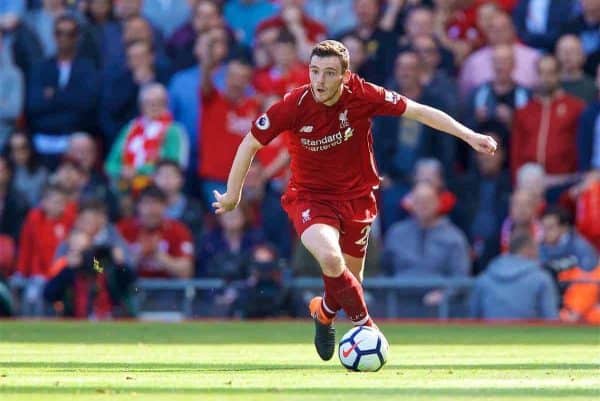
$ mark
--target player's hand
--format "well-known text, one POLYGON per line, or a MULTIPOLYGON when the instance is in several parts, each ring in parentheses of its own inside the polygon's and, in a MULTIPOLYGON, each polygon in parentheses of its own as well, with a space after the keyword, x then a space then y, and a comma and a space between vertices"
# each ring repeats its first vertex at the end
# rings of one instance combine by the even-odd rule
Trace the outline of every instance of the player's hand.
POLYGON ((493 155, 497 148, 497 144, 495 140, 490 136, 474 133, 472 133, 466 140, 469 145, 474 149, 479 152, 484 153, 489 155, 493 155))
POLYGON ((239 202, 239 198, 234 198, 227 192, 221 195, 218 191, 214 190, 213 193, 216 201, 212 203, 213 208, 215 208, 215 214, 219 215, 230 211, 236 208, 239 202))

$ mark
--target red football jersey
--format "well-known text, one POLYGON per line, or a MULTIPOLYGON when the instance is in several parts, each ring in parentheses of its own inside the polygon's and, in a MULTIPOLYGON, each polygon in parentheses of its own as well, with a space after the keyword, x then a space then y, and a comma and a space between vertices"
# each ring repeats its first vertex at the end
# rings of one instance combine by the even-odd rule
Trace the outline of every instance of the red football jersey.
POLYGON ((202 114, 200 124, 202 133, 199 137, 199 153, 198 174, 205 179, 221 181, 227 181, 229 170, 232 164, 238 147, 247 133, 255 117, 260 111, 258 100, 251 97, 246 97, 236 104, 230 101, 217 90, 214 90, 202 96, 202 114))
POLYGON ((261 144, 266 145, 281 132, 290 130, 289 141, 292 175, 288 190, 295 191, 303 198, 336 200, 355 199, 366 195, 379 185, 379 177, 377 173, 373 152, 373 141, 371 129, 371 117, 379 115, 401 116, 406 108, 406 99, 401 95, 365 81, 353 73, 348 84, 344 85, 341 97, 334 105, 330 106, 316 102, 312 94, 310 85, 304 85, 291 91, 280 101, 272 105, 265 113, 258 117, 252 127, 251 132, 261 144))
POLYGON ((163 267, 158 262, 155 257, 157 251, 164 252, 173 258, 185 257, 194 258, 193 236, 187 227, 182 223, 176 220, 166 219, 161 226, 153 230, 149 230, 142 227, 138 220, 134 218, 128 218, 120 221, 116 226, 125 240, 129 245, 133 253, 138 255, 139 259, 137 268, 137 272, 140 277, 172 277, 170 273, 163 267))

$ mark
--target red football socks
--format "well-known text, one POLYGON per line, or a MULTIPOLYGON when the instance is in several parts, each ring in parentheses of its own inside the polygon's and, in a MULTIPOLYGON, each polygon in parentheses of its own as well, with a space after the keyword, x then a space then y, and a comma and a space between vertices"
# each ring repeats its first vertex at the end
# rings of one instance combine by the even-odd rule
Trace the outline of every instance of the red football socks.
POLYGON ((325 291, 322 300, 321 305, 323 313, 329 318, 334 318, 341 307, 332 295, 331 295, 325 291))
POLYGON ((330 314, 330 312, 336 312, 340 309, 344 310, 354 325, 372 325, 372 320, 370 319, 364 298, 361 284, 349 270, 345 269, 342 275, 335 277, 323 276, 326 297, 323 298, 327 308, 322 309, 331 317, 335 316, 335 313, 330 314))

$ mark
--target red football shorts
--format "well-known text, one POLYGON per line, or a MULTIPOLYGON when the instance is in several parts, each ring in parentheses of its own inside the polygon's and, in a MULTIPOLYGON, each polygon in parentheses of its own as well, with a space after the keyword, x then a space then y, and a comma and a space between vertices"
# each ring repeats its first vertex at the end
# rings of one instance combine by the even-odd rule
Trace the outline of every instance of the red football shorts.
POLYGON ((351 200, 318 200, 297 198, 294 193, 287 192, 282 198, 282 205, 292 222, 299 237, 311 225, 320 223, 335 227, 340 233, 340 245, 343 252, 351 256, 360 258, 365 255, 372 222, 377 214, 377 206, 374 194, 351 200))

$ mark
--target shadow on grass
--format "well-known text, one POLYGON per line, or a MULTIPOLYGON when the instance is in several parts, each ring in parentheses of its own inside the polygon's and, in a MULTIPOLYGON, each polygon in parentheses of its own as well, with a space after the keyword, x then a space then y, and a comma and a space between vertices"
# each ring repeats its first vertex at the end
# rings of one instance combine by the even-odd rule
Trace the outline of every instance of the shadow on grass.
MULTIPOLYGON (((100 323, 61 321, 30 322, 16 321, 1 321, 0 326, 0 343, 59 343, 98 344, 183 344, 196 345, 271 344, 275 345, 308 343, 312 341, 313 330, 311 322, 301 321, 269 322, 201 322, 175 324, 161 324, 141 322, 106 322, 100 323)), ((586 327, 484 326, 382 324, 381 326, 390 343, 404 346, 417 345, 501 345, 505 344, 550 345, 598 345, 598 327, 586 327)), ((338 329, 341 334, 351 326, 341 324, 338 329)))
MULTIPOLYGON (((211 372, 264 371, 296 371, 312 369, 341 371, 337 364, 290 364, 286 363, 276 364, 242 363, 231 364, 213 363, 128 363, 102 362, 58 362, 54 363, 39 361, 41 362, 0 362, 0 368, 12 369, 21 368, 49 371, 68 371, 84 369, 91 372, 104 371, 145 372, 189 372, 202 371, 211 372)), ((451 370, 455 371, 468 370, 599 370, 600 365, 591 363, 535 363, 513 364, 484 364, 446 364, 388 365, 385 371, 394 370, 402 371, 413 370, 451 370)))
POLYGON ((450 397, 472 397, 477 400, 484 396, 506 397, 510 399, 530 399, 531 397, 544 398, 568 397, 567 399, 574 397, 593 397, 600 394, 597 389, 587 389, 577 388, 573 389, 557 388, 496 388, 492 387, 462 388, 434 388, 412 387, 378 388, 361 389, 357 388, 341 388, 337 387, 329 388, 301 388, 287 389, 275 387, 243 388, 205 388, 177 387, 170 389, 142 386, 112 387, 95 387, 62 386, 22 386, 16 387, 0 386, 0 394, 76 394, 80 395, 101 393, 108 394, 126 394, 130 393, 143 394, 165 394, 165 396, 182 394, 199 395, 244 395, 256 397, 262 394, 266 396, 274 394, 304 394, 314 396, 346 396, 355 398, 361 395, 370 397, 377 396, 395 396, 399 398, 417 395, 435 397, 441 396, 450 397))

